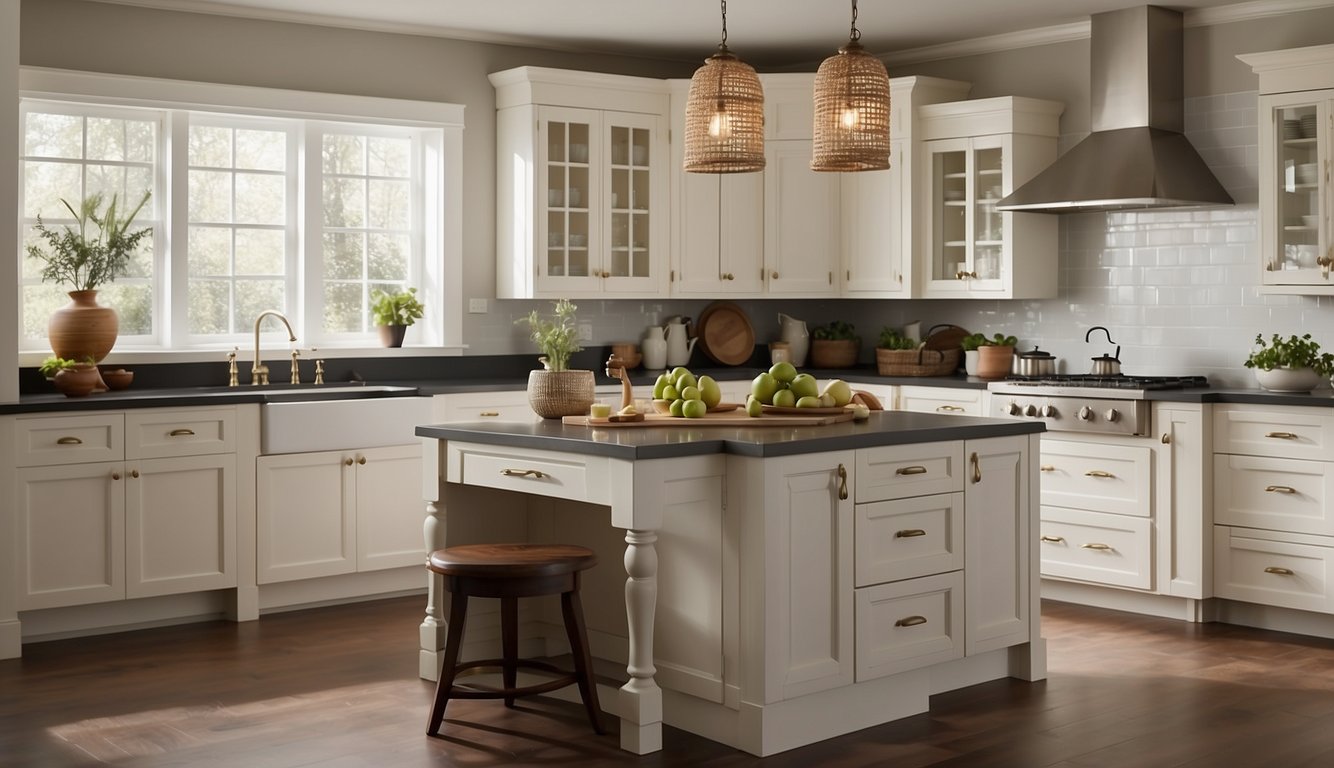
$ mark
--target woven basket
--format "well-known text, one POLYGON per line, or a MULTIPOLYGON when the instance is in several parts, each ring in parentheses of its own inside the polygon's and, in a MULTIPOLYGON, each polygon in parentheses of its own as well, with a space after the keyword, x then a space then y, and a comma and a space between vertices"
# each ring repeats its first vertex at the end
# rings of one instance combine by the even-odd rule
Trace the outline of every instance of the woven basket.
POLYGON ((881 348, 876 348, 876 355, 878 374, 884 376, 942 376, 951 374, 957 369, 962 351, 957 347, 943 350, 934 350, 923 348, 908 350, 892 350, 881 348))
POLYGON ((527 389, 529 402, 535 413, 544 418, 554 418, 586 414, 594 401, 594 372, 587 370, 568 370, 562 371, 534 370, 530 372, 527 389))
POLYGON ((815 368, 850 368, 855 366, 859 349, 859 342, 855 340, 812 339, 810 343, 809 356, 809 366, 815 368))

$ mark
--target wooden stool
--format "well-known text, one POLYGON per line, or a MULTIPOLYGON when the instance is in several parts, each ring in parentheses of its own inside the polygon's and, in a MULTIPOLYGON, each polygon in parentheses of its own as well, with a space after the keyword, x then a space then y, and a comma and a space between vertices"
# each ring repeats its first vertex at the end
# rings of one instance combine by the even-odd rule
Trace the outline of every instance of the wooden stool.
POLYGON ((579 596, 580 572, 597 564, 596 554, 585 547, 568 545, 492 544, 450 547, 430 554, 426 568, 443 576, 444 587, 452 594, 446 646, 435 698, 428 725, 427 735, 437 735, 449 699, 504 699, 507 707, 513 707, 515 697, 548 692, 576 682, 595 733, 604 734, 579 596), (564 621, 576 672, 570 674, 548 663, 518 658, 517 598, 560 594, 564 621), (502 658, 458 663, 468 597, 500 598, 501 602, 502 658), (501 667, 503 689, 481 690, 457 687, 453 684, 459 671, 482 666, 501 667), (558 673, 562 677, 532 685, 516 688, 516 674, 519 667, 558 673))

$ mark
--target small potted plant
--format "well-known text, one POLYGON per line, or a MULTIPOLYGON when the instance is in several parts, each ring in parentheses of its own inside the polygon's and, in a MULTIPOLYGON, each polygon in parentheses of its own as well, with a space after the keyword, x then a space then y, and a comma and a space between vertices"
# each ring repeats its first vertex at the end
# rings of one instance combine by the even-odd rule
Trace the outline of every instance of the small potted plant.
POLYGON ((559 418, 563 416, 585 414, 594 401, 594 379, 592 370, 570 370, 568 366, 572 354, 582 349, 578 343, 575 319, 576 306, 566 298, 554 302, 554 319, 544 318, 535 310, 515 323, 528 323, 531 338, 543 354, 539 359, 545 368, 530 372, 528 384, 529 402, 535 412, 544 418, 559 418))
POLYGON ((110 353, 118 334, 118 318, 114 309, 96 304, 97 289, 127 271, 134 252, 153 229, 143 228, 132 232, 129 227, 150 198, 146 191, 137 204, 126 213, 114 194, 104 209, 104 197, 100 192, 84 198, 77 209, 64 199, 60 200, 75 221, 75 226, 66 225, 57 229, 48 228, 39 214, 34 230, 47 247, 36 243, 26 246, 27 255, 45 264, 40 273, 44 281, 68 285, 71 303, 53 312, 48 325, 49 342, 57 357, 68 359, 92 358, 95 363, 110 353))
POLYGON ((965 349, 968 342, 978 336, 983 337, 975 342, 978 358, 976 376, 987 379, 1002 378, 1011 372, 1017 338, 996 332, 993 337, 987 338, 981 334, 975 334, 964 339, 965 349))
POLYGON ((1285 339, 1274 333, 1267 344, 1260 333, 1255 338, 1256 347, 1244 363, 1245 367, 1255 369, 1257 381, 1262 388, 1273 392, 1294 393, 1307 393, 1334 374, 1334 354, 1320 352, 1320 345, 1307 333, 1300 337, 1293 335, 1285 339))
POLYGON ((818 327, 811 331, 810 366, 816 368, 850 368, 856 364, 861 342, 853 324, 840 320, 835 320, 826 325, 818 327))
POLYGON ((91 358, 80 360, 69 359, 56 356, 52 356, 45 359, 39 367, 39 372, 54 384, 57 389, 68 397, 81 397, 96 391, 101 383, 97 370, 91 358))
POLYGON ((382 345, 386 347, 401 347, 408 327, 424 316, 424 306, 416 297, 416 287, 410 287, 403 291, 389 293, 379 289, 373 290, 371 309, 372 321, 377 327, 382 345))

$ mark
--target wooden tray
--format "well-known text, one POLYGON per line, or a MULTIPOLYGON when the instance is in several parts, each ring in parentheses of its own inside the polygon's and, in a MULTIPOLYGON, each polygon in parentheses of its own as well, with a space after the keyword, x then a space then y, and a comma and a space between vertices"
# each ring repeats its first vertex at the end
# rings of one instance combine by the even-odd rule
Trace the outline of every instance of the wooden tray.
POLYGON ((696 335, 700 340, 699 345, 707 357, 722 365, 740 365, 748 361, 754 353, 755 337, 754 330, 744 311, 734 303, 726 301, 716 301, 704 309, 695 325, 696 335))
POLYGON ((704 417, 690 419, 660 414, 646 414, 642 421, 624 422, 611 422, 604 418, 595 418, 588 416, 564 416, 562 422, 567 425, 606 428, 687 427, 702 427, 723 426, 727 427, 818 426, 853 420, 853 413, 845 409, 838 409, 841 413, 813 415, 808 413, 813 409, 801 409, 809 415, 764 414, 758 417, 750 417, 743 413, 707 413, 704 417))
POLYGON ((787 415, 837 415, 848 411, 845 407, 818 407, 810 408, 782 407, 770 405, 762 405, 762 412, 766 414, 787 415))

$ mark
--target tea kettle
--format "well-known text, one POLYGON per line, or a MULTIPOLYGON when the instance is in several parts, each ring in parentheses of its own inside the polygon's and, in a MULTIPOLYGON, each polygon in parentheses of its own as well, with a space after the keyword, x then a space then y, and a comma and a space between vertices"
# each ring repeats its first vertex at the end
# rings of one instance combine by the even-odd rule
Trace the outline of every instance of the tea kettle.
MULTIPOLYGON (((1089 375, 1096 376, 1121 376, 1121 364, 1119 358, 1120 346, 1117 345, 1114 356, 1109 356, 1105 353, 1098 357, 1091 358, 1093 364, 1089 375)), ((1094 331, 1101 330, 1105 333, 1109 344, 1115 343, 1110 337, 1110 333, 1107 328, 1100 326, 1094 326, 1086 334, 1086 343, 1088 343, 1094 331)))
POLYGON ((666 366, 670 368, 688 365, 691 354, 699 338, 689 338, 686 325, 690 319, 674 317, 669 319, 666 329, 666 366))

